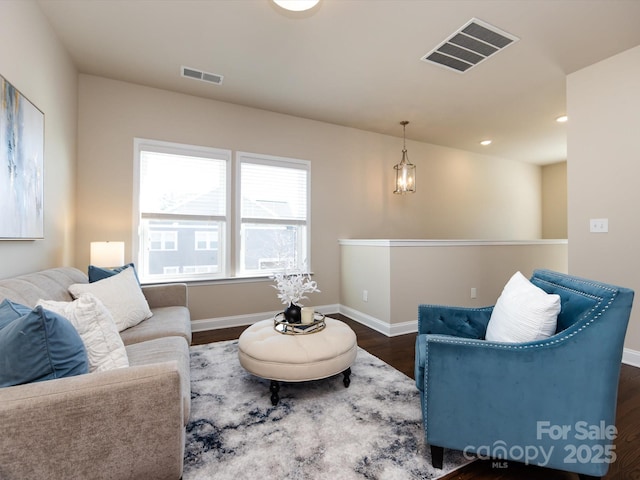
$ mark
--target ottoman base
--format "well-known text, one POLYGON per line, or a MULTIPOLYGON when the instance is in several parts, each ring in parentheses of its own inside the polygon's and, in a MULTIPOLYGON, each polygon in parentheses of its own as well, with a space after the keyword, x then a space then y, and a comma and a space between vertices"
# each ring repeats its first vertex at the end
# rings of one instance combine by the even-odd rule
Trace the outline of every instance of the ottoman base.
MULTIPOLYGON (((270 387, 271 397, 270 397, 272 405, 275 406, 279 403, 279 399, 280 382, 277 380, 271 380, 270 387)), ((343 373, 342 371, 343 377, 343 383, 346 389, 349 387, 350 383, 351 368, 347 368, 343 373)))

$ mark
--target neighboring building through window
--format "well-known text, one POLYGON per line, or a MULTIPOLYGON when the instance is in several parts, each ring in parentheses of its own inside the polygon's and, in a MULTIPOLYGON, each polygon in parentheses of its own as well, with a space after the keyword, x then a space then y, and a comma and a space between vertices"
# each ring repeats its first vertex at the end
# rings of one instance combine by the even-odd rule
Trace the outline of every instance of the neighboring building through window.
POLYGON ((218 237, 217 232, 213 231, 195 231, 195 250, 216 250, 219 241, 218 237))
POLYGON ((229 277, 263 275, 282 270, 299 270, 307 268, 309 259, 309 229, 310 165, 308 161, 237 152, 235 186, 231 186, 231 151, 149 140, 135 139, 137 203, 134 207, 138 221, 138 245, 137 268, 143 282, 225 278, 229 277), (236 216, 233 223, 230 217, 232 192, 235 205, 236 216), (236 253, 233 262, 229 255, 233 243, 236 253))
POLYGON ((178 237, 176 231, 151 231, 149 234, 149 250, 154 251, 173 251, 178 250, 178 237))
POLYGON ((138 210, 139 225, 138 270, 143 281, 163 281, 175 279, 189 279, 227 277, 227 233, 229 229, 229 180, 231 151, 136 139, 135 151, 139 175, 138 210), (198 248, 201 244, 206 248, 198 248))
POLYGON ((309 180, 310 166, 308 161, 286 159, 278 157, 245 153, 237 153, 237 163, 238 191, 236 191, 238 219, 236 243, 238 275, 252 275, 284 270, 302 270, 307 266, 309 249, 309 180))

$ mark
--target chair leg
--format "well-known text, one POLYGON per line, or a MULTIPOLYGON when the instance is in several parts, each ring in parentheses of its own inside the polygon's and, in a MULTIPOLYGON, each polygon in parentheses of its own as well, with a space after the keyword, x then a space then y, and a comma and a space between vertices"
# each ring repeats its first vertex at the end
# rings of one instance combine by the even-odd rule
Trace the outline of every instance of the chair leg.
POLYGON ((432 466, 437 469, 442 469, 443 467, 444 448, 442 447, 431 445, 430 448, 431 452, 432 466))

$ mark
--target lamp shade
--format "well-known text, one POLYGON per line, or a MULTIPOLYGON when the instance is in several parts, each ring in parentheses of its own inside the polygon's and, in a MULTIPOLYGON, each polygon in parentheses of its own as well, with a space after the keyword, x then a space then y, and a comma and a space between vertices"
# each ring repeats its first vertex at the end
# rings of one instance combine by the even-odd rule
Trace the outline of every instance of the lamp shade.
POLYGON ((124 242, 116 242, 104 241, 102 242, 91 242, 90 247, 90 264, 101 267, 114 267, 124 265, 124 242))

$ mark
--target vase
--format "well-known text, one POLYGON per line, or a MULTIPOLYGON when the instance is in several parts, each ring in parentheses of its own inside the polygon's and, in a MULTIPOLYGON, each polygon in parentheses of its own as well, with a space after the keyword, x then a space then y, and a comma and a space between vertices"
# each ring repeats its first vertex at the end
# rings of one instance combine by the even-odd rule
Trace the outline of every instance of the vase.
POLYGON ((284 317, 287 322, 293 324, 301 324, 301 306, 291 303, 284 311, 284 317))

